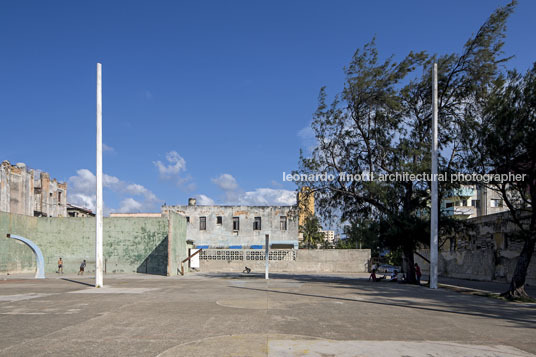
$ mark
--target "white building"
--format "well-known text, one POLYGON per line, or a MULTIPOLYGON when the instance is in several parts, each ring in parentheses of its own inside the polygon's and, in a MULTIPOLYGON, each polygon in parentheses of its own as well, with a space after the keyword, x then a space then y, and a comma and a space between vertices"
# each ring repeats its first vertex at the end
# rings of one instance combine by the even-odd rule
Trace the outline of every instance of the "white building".
POLYGON ((501 212, 509 210, 501 198, 500 194, 489 188, 473 185, 463 185, 458 189, 454 190, 449 197, 444 198, 441 203, 441 210, 448 215, 464 219, 478 217, 501 212))
POLYGON ((335 239, 335 231, 331 230, 320 230, 320 231, 324 236, 324 241, 326 241, 331 244, 333 244, 335 239))

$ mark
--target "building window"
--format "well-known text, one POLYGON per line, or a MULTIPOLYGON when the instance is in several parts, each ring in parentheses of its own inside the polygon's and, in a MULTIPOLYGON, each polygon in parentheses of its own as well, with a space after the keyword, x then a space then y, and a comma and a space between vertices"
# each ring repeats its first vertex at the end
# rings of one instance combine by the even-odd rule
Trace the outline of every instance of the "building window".
POLYGON ((280 219, 280 230, 287 230, 287 217, 285 216, 281 216, 280 219))
POLYGON ((190 217, 188 216, 186 216, 186 222, 189 223, 190 223, 190 217))
POLYGON ((206 217, 200 217, 200 230, 206 230, 206 217))
POLYGON ((447 202, 446 204, 446 208, 448 208, 453 207, 453 203, 451 202, 447 202))
POLYGON ((60 191, 58 191, 58 204, 61 204, 62 192, 60 191))
POLYGON ((239 217, 233 217, 233 231, 238 231, 239 229, 239 217))
POLYGON ((480 206, 480 200, 472 200, 471 203, 472 206, 475 207, 479 208, 480 206))
POLYGON ((490 202, 490 206, 493 207, 502 207, 503 205, 502 200, 498 199, 491 199, 490 202))
POLYGON ((254 219, 253 226, 253 230, 261 230, 261 217, 255 217, 254 219))
POLYGON ((467 205, 467 201, 468 203, 467 199, 463 199, 465 200, 462 200, 462 206, 466 207, 467 205))
POLYGON ((222 225, 222 216, 218 216, 216 217, 217 219, 217 223, 218 225, 222 225))

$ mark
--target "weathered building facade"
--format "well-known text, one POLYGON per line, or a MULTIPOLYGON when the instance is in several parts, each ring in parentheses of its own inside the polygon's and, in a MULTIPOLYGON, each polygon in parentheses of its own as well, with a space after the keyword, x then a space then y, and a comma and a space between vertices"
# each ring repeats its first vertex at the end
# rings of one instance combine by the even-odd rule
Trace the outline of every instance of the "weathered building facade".
POLYGON ((67 206, 67 213, 69 217, 93 217, 96 215, 92 211, 86 208, 74 205, 68 203, 67 206))
MULTIPOLYGON (((512 279, 519 255, 523 246, 523 242, 518 236, 520 229, 512 222, 509 211, 472 218, 467 221, 472 224, 468 228, 444 239, 439 251, 438 272, 440 276, 476 280, 508 282, 512 279)), ((527 283, 536 284, 536 260, 532 259, 527 272, 527 283)), ((415 254, 415 261, 419 263, 423 271, 427 271, 429 267, 428 262, 415 254)), ((429 259, 429 249, 423 249, 418 252, 423 256, 429 259)), ((526 218, 527 225, 529 217, 526 218)))
POLYGON ((49 174, 45 172, 40 172, 37 178, 35 170, 28 170, 25 164, 19 163, 12 165, 7 161, 3 161, 0 165, 0 211, 31 216, 60 217, 67 217, 67 184, 58 182, 55 178, 51 180, 49 174))
POLYGON ((297 206, 197 206, 195 199, 190 199, 188 205, 162 206, 162 214, 166 215, 170 212, 175 212, 186 217, 187 223, 187 239, 199 248, 259 248, 265 245, 265 235, 269 234, 271 247, 298 248, 298 215, 297 206))

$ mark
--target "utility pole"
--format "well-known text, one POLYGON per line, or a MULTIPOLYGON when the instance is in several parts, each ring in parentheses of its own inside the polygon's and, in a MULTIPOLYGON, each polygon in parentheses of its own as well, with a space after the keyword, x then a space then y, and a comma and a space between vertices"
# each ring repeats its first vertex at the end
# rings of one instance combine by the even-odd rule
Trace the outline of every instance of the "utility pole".
POLYGON ((265 236, 265 279, 268 280, 269 278, 269 236, 267 233, 265 236))
POLYGON ((430 248, 430 273, 429 271, 430 288, 437 289, 438 265, 438 182, 437 177, 438 169, 437 165, 438 157, 437 158, 438 143, 438 72, 437 63, 433 63, 432 79, 433 83, 432 98, 433 111, 432 120, 432 180, 431 184, 432 188, 431 197, 431 225, 430 248))
POLYGON ((103 203, 102 168, 102 67, 101 63, 97 63, 97 88, 96 99, 97 103, 96 144, 96 216, 96 230, 95 253, 96 251, 95 287, 99 288, 103 286, 103 203))

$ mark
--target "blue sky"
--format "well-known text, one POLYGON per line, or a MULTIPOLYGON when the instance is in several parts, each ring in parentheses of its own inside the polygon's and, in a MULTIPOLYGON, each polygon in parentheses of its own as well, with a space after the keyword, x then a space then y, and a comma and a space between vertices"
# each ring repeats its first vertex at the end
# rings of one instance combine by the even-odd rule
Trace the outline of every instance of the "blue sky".
MULTIPOLYGON (((95 75, 97 61, 103 64, 103 139, 108 148, 104 154, 106 211, 159 211, 160 204, 186 204, 188 197, 197 197, 201 203, 289 204, 294 200, 295 185, 282 181, 282 172, 289 172, 297 167, 299 149, 310 145, 307 128, 315 111, 320 87, 326 85, 331 95, 340 90, 344 79, 342 68, 348 63, 353 53, 375 35, 381 57, 393 55, 400 59, 411 50, 425 50, 431 53, 457 52, 496 7, 508 3, 501 1, 232 1, 0 1, 0 113, 2 120, 1 160, 26 163, 29 167, 47 171, 54 177, 69 183, 68 199, 74 204, 93 205, 95 160, 95 75)), ((525 71, 536 58, 535 24, 536 2, 521 1, 509 22, 505 50, 508 55, 516 55, 509 65, 525 71)))

